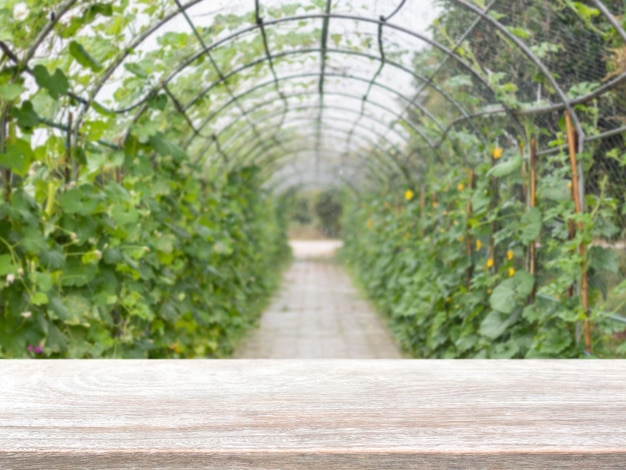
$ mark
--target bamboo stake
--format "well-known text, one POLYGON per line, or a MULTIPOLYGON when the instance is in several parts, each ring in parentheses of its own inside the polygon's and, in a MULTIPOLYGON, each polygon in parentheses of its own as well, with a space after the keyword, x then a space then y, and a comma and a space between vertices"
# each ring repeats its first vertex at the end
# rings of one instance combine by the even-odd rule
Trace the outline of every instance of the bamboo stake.
MULTIPOLYGON (((490 258, 493 262, 491 269, 491 273, 494 274, 497 272, 497 267, 495 253, 495 233, 497 229, 495 220, 490 223, 489 254, 490 258)), ((490 177, 491 193, 490 210, 494 210, 497 208, 498 200, 498 184, 496 178, 493 176, 490 177)), ((496 160, 492 154, 491 164, 491 168, 495 167, 496 160)))
MULTIPOLYGON (((467 270, 466 275, 466 283, 468 291, 470 291, 471 283, 474 269, 474 265, 472 257, 473 251, 473 239, 471 233, 469 222, 473 214, 473 209, 471 195, 468 199, 466 213, 467 211, 466 236, 466 251, 468 256, 470 260, 470 265, 467 270)), ((468 190, 473 191, 475 184, 475 173, 474 168, 470 170, 469 186, 468 190)))
MULTIPOLYGON (((536 139, 531 139, 530 156, 530 164, 529 199, 529 205, 531 209, 536 207, 536 162, 537 154, 536 139)), ((536 273, 536 240, 534 240, 530 243, 529 250, 529 271, 534 277, 536 273)), ((530 297, 530 303, 534 303, 536 294, 536 282, 530 297)))
MULTIPOLYGON (((582 214, 582 204, 581 195, 579 189, 579 181, 575 133, 571 121, 571 117, 567 111, 565 117, 570 160, 572 172, 572 187, 575 205, 576 214, 582 214)), ((581 264, 581 299, 584 312, 586 317, 584 324, 585 352, 591 354, 591 340, 589 314, 589 292, 586 253, 586 247, 583 241, 578 248, 582 259, 581 264)), ((578 230, 583 231, 583 224, 581 220, 578 223, 578 230)))

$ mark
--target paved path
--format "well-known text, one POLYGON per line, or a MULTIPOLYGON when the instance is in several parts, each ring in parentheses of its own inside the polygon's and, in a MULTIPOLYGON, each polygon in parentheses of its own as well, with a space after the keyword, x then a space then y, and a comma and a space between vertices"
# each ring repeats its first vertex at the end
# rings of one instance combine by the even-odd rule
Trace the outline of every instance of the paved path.
POLYGON ((325 241, 310 242, 291 242, 296 260, 284 276, 282 288, 267 311, 262 316, 260 326, 242 341, 241 347, 235 354, 235 358, 357 358, 361 359, 384 358, 402 358, 401 354, 393 342, 383 323, 369 305, 360 296, 342 267, 331 260, 340 243, 325 241))

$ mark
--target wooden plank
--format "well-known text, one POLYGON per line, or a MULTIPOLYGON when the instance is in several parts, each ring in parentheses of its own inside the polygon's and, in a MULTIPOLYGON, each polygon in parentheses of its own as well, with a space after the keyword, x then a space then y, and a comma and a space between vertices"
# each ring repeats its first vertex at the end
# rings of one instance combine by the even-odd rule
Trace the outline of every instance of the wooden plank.
POLYGON ((626 463, 626 361, 483 361, 357 360, 92 361, 32 361, 0 361, 0 469, 158 468, 278 468, 301 469, 478 468, 622 468, 626 463))

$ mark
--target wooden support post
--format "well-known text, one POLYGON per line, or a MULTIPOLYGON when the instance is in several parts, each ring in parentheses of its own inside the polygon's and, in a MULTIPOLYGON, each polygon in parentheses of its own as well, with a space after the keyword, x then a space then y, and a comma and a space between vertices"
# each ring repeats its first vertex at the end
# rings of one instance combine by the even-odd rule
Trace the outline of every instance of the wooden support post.
MULTIPOLYGON (((526 163, 523 161, 521 169, 522 175, 523 200, 526 203, 528 203, 529 194, 528 171, 526 167, 526 163)), ((520 155, 523 159, 524 155, 524 148, 522 144, 520 143, 519 148, 520 155)))
MULTIPOLYGON (((567 133, 570 161, 572 173, 572 190, 574 198, 576 214, 582 214, 582 198, 579 189, 579 181, 577 155, 576 137, 569 113, 565 112, 565 117, 567 133)), ((578 248, 582 259, 581 264, 581 300, 583 309, 586 317, 584 324, 585 352, 591 354, 591 340, 589 314, 589 303, 588 280, 586 253, 586 246, 583 241, 578 248)), ((582 231, 584 227, 582 221, 578 221, 578 230, 582 231)))
MULTIPOLYGON (((468 291, 471 289, 471 283, 474 271, 473 254, 473 239, 469 222, 473 215, 473 210, 471 194, 467 201, 466 216, 467 219, 465 235, 466 241, 466 249, 467 255, 470 261, 470 265, 466 272, 466 283, 468 291)), ((470 171, 469 183, 468 188, 471 192, 475 186, 475 172, 473 168, 470 171)))
MULTIPOLYGON (((494 220, 490 224, 489 254, 490 259, 494 262, 491 268, 491 273, 494 274, 497 272, 497 266, 495 254, 495 233, 497 228, 494 220)), ((490 210, 494 210, 497 208, 498 200, 498 185, 497 180, 494 176, 490 176, 490 181, 491 193, 490 210)), ((495 166, 496 160, 492 154, 491 165, 492 169, 495 166)))
MULTIPOLYGON (((532 208, 536 207, 536 164, 537 152, 536 139, 531 139, 530 156, 530 164, 529 173, 530 177, 529 186, 529 207, 532 208)), ((536 273, 536 240, 534 240, 530 243, 529 250, 529 272, 534 276, 536 273)), ((536 292, 536 284, 532 292, 530 298, 530 303, 534 303, 536 292)))

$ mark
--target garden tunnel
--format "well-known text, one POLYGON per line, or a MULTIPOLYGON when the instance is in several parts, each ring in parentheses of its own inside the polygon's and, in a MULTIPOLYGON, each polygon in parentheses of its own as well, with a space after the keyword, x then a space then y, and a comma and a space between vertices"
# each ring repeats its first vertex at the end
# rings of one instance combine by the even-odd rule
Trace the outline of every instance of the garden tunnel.
MULTIPOLYGON (((147 218, 157 208, 141 198, 148 193, 159 201, 172 195, 168 212, 176 212, 179 201, 216 208, 228 191, 218 183, 254 165, 258 170, 249 191, 283 193, 306 186, 348 188, 360 202, 371 193, 397 198, 376 202, 394 207, 401 226, 411 214, 422 221, 429 206, 439 211, 433 230, 443 230, 441 219, 465 207, 460 233, 445 230, 449 245, 462 238, 462 282, 440 287, 441 294, 412 300, 438 312, 460 285, 475 288, 476 241, 488 245, 490 281, 495 287, 499 264, 506 272, 529 271, 537 245, 568 257, 557 244, 534 244, 533 229, 504 230, 506 223, 475 223, 467 208, 510 214, 527 224, 536 205, 527 178, 537 173, 540 199, 545 196, 543 230, 557 242, 571 220, 578 224, 568 238, 579 268, 558 276, 546 254, 546 297, 556 298, 574 284, 573 300, 584 296, 588 267, 612 260, 598 253, 594 261, 581 247, 596 239, 613 240, 622 237, 626 179, 624 159, 626 52, 622 1, 456 0, 313 0, 294 2, 271 0, 4 1, 0 8, 2 57, 0 81, 2 165, 5 194, 2 275, 11 276, 4 288, 4 313, 15 315, 15 324, 38 317, 37 325, 3 354, 43 337, 51 353, 67 354, 66 336, 121 338, 134 335, 155 343, 148 333, 172 322, 193 336, 198 324, 215 337, 215 346, 199 348, 191 341, 179 344, 163 332, 159 351, 210 353, 223 339, 225 327, 217 320, 193 312, 204 300, 188 295, 190 273, 172 259, 179 248, 168 238, 147 268, 135 245, 150 249, 147 237, 122 226, 147 218), (105 254, 115 266, 118 255, 129 266, 100 273, 83 267, 97 265, 105 254), (490 200, 452 194, 465 188, 491 190, 490 200), (97 230, 76 219, 98 213, 106 219, 97 230), (150 290, 126 288, 121 278, 154 282, 150 290), (150 168, 170 173, 145 189, 150 168), (101 333, 78 332, 80 326, 101 321, 101 333), (132 335, 119 317, 138 318, 132 335), (108 275, 114 288, 100 287, 96 279, 108 275), (159 269, 180 271, 159 282, 159 269), (20 286, 12 280, 25 271, 32 273, 20 286), (88 311, 89 320, 73 314, 71 306, 88 311), (91 303, 80 289, 103 295, 91 303), (216 201, 208 204, 199 193, 213 192, 216 201), (44 213, 35 221, 23 214, 30 210, 44 213), (126 217, 112 209, 114 204, 123 205, 126 217), (507 265, 513 252, 521 265, 507 265), (178 297, 164 293, 174 283, 178 297), (567 180, 574 190, 555 188, 567 180), (602 223, 586 222, 586 217, 602 217, 602 223), (118 195, 109 182, 127 189, 118 195), (420 201, 407 209, 415 192, 420 201), (184 194, 185 185, 199 192, 184 194), (89 245, 74 246, 77 238, 89 245)), ((178 222, 165 220, 152 232, 186 238, 194 224, 193 215, 183 214, 178 222)), ((574 301, 558 319, 572 327, 590 321, 589 299, 583 300, 580 312, 574 301)), ((230 255, 233 238, 209 234, 215 257, 230 255)), ((494 308, 497 315, 483 314, 499 325, 512 326, 521 312, 494 308)), ((226 318, 238 309, 223 299, 215 309, 226 318)), ((528 316, 529 321, 548 329, 554 319, 528 316)), ((226 275, 218 269, 197 279, 224 279, 226 275)), ((132 351, 146 352, 146 343, 128 340, 132 351)), ((206 299, 226 289, 216 281, 206 299)), ((502 337, 495 326, 486 337, 493 341, 502 337)), ((435 344, 425 354, 449 354, 435 344)), ((360 222, 375 224, 373 211, 360 222)), ((240 187, 230 199, 245 195, 240 187)), ((447 260, 448 272, 458 260, 447 260)), ((545 343, 565 342, 560 336, 545 343)), ((69 354, 88 354, 79 348, 69 354)), ((414 346, 419 339, 404 338, 414 346)))

